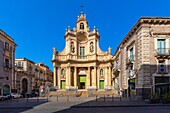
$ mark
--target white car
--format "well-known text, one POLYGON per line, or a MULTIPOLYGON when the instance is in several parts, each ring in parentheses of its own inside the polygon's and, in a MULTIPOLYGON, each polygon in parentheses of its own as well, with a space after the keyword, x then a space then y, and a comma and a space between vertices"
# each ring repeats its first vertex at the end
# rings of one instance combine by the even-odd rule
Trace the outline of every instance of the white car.
POLYGON ((11 97, 14 98, 21 98, 23 96, 19 93, 11 93, 11 97))
POLYGON ((8 99, 8 96, 6 96, 0 95, 0 100, 3 100, 8 99))

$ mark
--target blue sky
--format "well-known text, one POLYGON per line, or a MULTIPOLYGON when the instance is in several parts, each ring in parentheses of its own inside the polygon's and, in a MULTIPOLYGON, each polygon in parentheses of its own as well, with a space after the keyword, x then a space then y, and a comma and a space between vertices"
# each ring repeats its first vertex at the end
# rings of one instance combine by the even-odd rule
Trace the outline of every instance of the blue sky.
POLYGON ((112 53, 113 55, 117 47, 122 40, 137 21, 140 17, 147 16, 157 16, 170 17, 170 0, 0 0, 1 5, 0 8, 0 28, 13 38, 18 46, 16 49, 16 58, 21 58, 25 57, 35 62, 42 62, 49 66, 53 70, 51 61, 52 55, 52 48, 56 47, 58 52, 59 51, 63 50, 65 46, 64 34, 68 25, 72 28, 75 27, 77 17, 81 11, 80 6, 83 2, 84 6, 84 13, 86 13, 88 22, 91 29, 95 26, 99 29, 100 36, 100 48, 105 52, 109 46, 112 48, 112 53))

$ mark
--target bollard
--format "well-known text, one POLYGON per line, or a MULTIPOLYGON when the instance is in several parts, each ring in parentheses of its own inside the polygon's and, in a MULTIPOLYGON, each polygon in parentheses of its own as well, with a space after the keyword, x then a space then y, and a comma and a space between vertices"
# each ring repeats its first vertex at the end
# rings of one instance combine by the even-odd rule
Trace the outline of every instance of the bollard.
POLYGON ((104 96, 104 102, 105 100, 105 94, 104 96))
POLYGON ((28 95, 27 97, 27 103, 28 101, 28 95))
POLYGON ((37 102, 39 102, 39 96, 37 94, 37 102))
POLYGON ((48 93, 47 95, 47 103, 48 101, 48 93))
POLYGON ((58 95, 56 96, 57 98, 57 103, 58 101, 58 95))
POLYGON ((121 95, 120 97, 120 101, 122 101, 121 95))
POLYGON ((67 94, 67 102, 69 102, 69 96, 67 94))
POLYGON ((97 100, 97 93, 96 95, 96 102, 97 100))
POLYGON ((114 95, 112 95, 112 101, 114 101, 114 95))

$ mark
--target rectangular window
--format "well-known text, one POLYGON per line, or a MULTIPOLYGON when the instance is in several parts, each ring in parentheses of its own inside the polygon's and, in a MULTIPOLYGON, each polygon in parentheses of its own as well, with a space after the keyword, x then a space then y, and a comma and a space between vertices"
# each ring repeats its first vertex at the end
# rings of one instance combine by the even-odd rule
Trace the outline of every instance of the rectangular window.
POLYGON ((85 47, 80 47, 80 58, 82 58, 83 60, 85 53, 85 47))
POLYGON ((5 67, 9 67, 9 62, 10 64, 9 60, 10 59, 5 59, 5 67))
POLYGON ((165 54, 166 50, 166 40, 164 39, 157 39, 157 52, 160 54, 165 54))
POLYGON ((130 61, 134 61, 134 51, 132 47, 130 50, 130 61))
POLYGON ((84 56, 85 54, 85 48, 84 47, 80 47, 80 56, 84 56))
POLYGON ((4 48, 5 50, 9 50, 9 45, 6 41, 4 44, 4 48))
POLYGON ((23 63, 22 62, 18 62, 18 66, 17 64, 18 67, 23 67, 23 63))
POLYGON ((10 46, 10 52, 12 52, 12 46, 10 46))

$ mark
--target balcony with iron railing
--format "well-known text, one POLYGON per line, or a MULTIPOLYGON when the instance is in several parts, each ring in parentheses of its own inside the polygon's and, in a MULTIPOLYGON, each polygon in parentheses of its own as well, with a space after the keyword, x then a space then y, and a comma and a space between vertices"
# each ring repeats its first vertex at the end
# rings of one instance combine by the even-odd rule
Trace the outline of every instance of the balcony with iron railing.
POLYGON ((134 63, 135 61, 135 55, 130 55, 126 60, 126 64, 129 65, 134 63))
POLYGON ((158 59, 170 59, 170 48, 159 48, 155 50, 155 57, 158 59))
POLYGON ((12 64, 5 64, 4 67, 5 72, 6 71, 10 71, 12 68, 12 64))
POLYGON ((119 75, 120 69, 120 65, 118 64, 114 64, 113 71, 113 75, 114 73, 115 77, 119 75))
POLYGON ((55 60, 62 61, 72 60, 79 61, 89 61, 96 60, 101 61, 108 60, 112 59, 111 55, 95 55, 97 54, 91 55, 82 55, 84 56, 76 55, 69 54, 67 55, 60 55, 56 56, 55 60))

